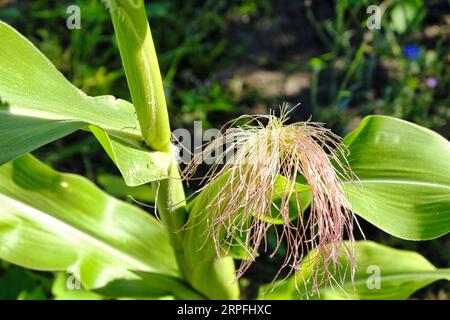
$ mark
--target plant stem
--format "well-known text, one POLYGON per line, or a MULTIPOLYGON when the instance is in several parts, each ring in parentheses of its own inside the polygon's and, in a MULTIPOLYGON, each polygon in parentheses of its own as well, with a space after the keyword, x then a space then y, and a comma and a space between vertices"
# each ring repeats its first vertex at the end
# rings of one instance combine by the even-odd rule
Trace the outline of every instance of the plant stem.
POLYGON ((181 275, 202 297, 226 299, 236 299, 239 295, 239 289, 237 283, 229 284, 234 278, 234 263, 231 257, 217 259, 214 251, 202 252, 196 248, 190 251, 189 257, 185 255, 185 244, 186 232, 184 232, 188 215, 184 190, 179 170, 171 150, 170 140, 171 132, 161 76, 143 1, 139 0, 109 0, 112 19, 127 80, 143 137, 145 142, 151 149, 167 153, 171 156, 171 165, 169 171, 169 178, 151 183, 157 192, 156 201, 159 215, 169 234, 181 275), (202 257, 201 265, 204 269, 198 270, 197 265, 202 257))
POLYGON ((153 149, 160 151, 167 148, 170 141, 171 134, 167 109, 161 75, 153 41, 145 10, 144 1, 140 0, 110 0, 106 2, 109 7, 121 57, 130 91, 133 104, 135 108, 143 137, 146 144, 153 149))
POLYGON ((154 150, 165 152, 172 156, 172 163, 169 174, 170 178, 153 183, 158 193, 156 200, 160 217, 167 229, 179 264, 181 274, 185 277, 186 273, 183 245, 183 234, 181 230, 185 224, 187 215, 185 195, 177 164, 173 158, 170 146, 170 138, 171 134, 167 108, 159 66, 143 0, 111 0, 107 2, 109 7, 121 57, 134 106, 136 111, 145 143, 154 150))
POLYGON ((186 268, 183 244, 183 234, 182 230, 185 225, 187 216, 186 201, 184 190, 180 177, 178 166, 174 163, 170 166, 170 171, 169 173, 170 179, 166 179, 152 183, 156 191, 156 201, 160 217, 167 229, 172 242, 172 244, 182 276, 186 279, 186 268))

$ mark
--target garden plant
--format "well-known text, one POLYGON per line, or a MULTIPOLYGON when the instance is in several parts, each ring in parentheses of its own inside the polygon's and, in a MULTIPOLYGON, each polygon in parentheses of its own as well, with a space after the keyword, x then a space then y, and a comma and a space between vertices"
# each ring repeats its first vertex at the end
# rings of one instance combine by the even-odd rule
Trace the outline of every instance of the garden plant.
POLYGON ((273 280, 260 288, 258 299, 406 299, 418 290, 438 280, 450 280, 450 269, 436 267, 419 253, 391 248, 365 238, 357 219, 362 218, 394 237, 414 241, 429 241, 446 235, 450 229, 450 143, 446 138, 431 130, 401 119, 379 115, 366 116, 351 133, 342 138, 332 133, 326 124, 312 121, 295 122, 290 119, 293 108, 284 105, 267 115, 242 115, 224 127, 222 134, 192 153, 192 160, 181 170, 178 141, 172 137, 163 82, 143 0, 110 0, 104 2, 110 13, 131 98, 130 102, 110 96, 88 96, 69 82, 35 46, 11 26, 0 20, 0 258, 12 264, 39 271, 59 272, 54 285, 67 295, 68 284, 81 284, 72 294, 79 299, 108 299, 115 298, 240 299, 240 278, 265 249, 269 231, 276 235, 277 250, 284 242, 283 262, 273 280), (82 176, 58 172, 29 153, 78 130, 89 132, 96 138, 122 175, 125 191, 134 196, 132 203, 116 199, 82 176), (140 206, 136 189, 152 194, 154 206, 140 206), (204 184, 194 193, 186 197, 185 185, 200 178, 204 184), (215 157, 206 173, 196 173, 210 157, 215 157))

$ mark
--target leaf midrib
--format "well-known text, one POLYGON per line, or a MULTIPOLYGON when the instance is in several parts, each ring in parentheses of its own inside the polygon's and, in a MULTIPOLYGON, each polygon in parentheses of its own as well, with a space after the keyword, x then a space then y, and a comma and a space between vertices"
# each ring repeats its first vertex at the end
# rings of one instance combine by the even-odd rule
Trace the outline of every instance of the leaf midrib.
POLYGON ((401 184, 405 184, 423 186, 427 186, 431 187, 438 188, 450 189, 450 184, 446 185, 446 184, 432 182, 422 181, 418 181, 402 179, 360 179, 358 180, 344 181, 344 184, 373 183, 382 183, 401 184))
POLYGON ((13 107, 0 107, 0 114, 4 114, 8 115, 19 116, 30 118, 34 118, 42 120, 57 121, 62 123, 66 121, 75 122, 85 123, 86 126, 91 125, 100 127, 104 130, 109 131, 116 132, 125 136, 126 137, 128 136, 133 137, 133 140, 140 141, 141 137, 139 131, 133 127, 127 126, 120 127, 112 124, 98 123, 90 123, 85 120, 77 118, 73 115, 69 116, 54 112, 28 108, 24 108, 15 106, 13 107))

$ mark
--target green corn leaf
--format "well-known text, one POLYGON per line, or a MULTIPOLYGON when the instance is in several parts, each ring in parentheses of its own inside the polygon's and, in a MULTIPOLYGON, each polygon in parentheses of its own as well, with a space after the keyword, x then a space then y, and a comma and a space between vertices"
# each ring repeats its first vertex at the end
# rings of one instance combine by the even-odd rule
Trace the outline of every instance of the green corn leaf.
POLYGON ((136 187, 129 187, 124 181, 122 177, 106 173, 98 174, 97 183, 107 192, 115 197, 122 198, 126 198, 130 196, 136 200, 145 202, 150 203, 154 203, 155 199, 155 190, 149 185, 143 185, 136 187))
POLYGON ((0 137, 0 164, 5 163, 39 147, 89 125, 122 173, 128 185, 133 186, 165 178, 168 165, 167 156, 161 153, 154 153, 145 147, 133 106, 127 102, 110 96, 90 97, 72 85, 35 46, 10 26, 0 21, 0 75, 0 137))
POLYGON ((362 121, 358 128, 344 139, 350 150, 348 161, 353 171, 359 179, 361 183, 350 182, 344 183, 348 198, 355 212, 362 217, 388 233, 401 238, 411 240, 423 240, 432 239, 444 235, 450 231, 450 142, 435 132, 405 121, 385 116, 369 116, 362 121))
POLYGON ((127 280, 121 279, 112 281, 105 287, 92 291, 88 291, 82 287, 76 278, 67 273, 57 273, 53 284, 51 290, 55 300, 97 300, 114 298, 151 299, 162 299, 171 298, 195 300, 202 300, 204 297, 191 290, 185 283, 178 278, 160 274, 145 272, 134 272, 139 279, 133 280, 127 280))
POLYGON ((151 151, 141 144, 131 139, 127 139, 122 137, 111 135, 98 127, 90 126, 89 128, 103 147, 120 171, 127 185, 132 187, 142 185, 148 182, 162 179, 169 177, 169 168, 172 160, 170 154, 157 151, 151 151))
POLYGON ((132 296, 145 290, 146 294, 165 295, 172 293, 169 286, 162 292, 159 284, 152 287, 150 281, 143 281, 137 272, 147 272, 171 279, 168 283, 179 277, 179 273, 172 248, 165 230, 158 221, 140 209, 124 202, 115 199, 103 192, 86 179, 76 175, 58 173, 31 156, 27 155, 0 167, 0 258, 17 265, 36 270, 53 271, 65 271, 75 274, 87 290, 103 289, 102 295, 108 295, 112 290, 116 296, 120 293, 110 288, 125 287, 136 291, 121 292, 125 296, 132 296))
MULTIPOLYGON (((345 273, 345 269, 348 264, 345 253, 340 258, 340 262, 343 266, 340 273, 343 277, 343 282, 338 284, 334 283, 333 287, 325 286, 319 289, 319 294, 306 295, 311 292, 311 286, 303 283, 309 279, 312 266, 305 262, 296 275, 272 285, 263 286, 260 291, 259 299, 322 299, 326 300, 333 299, 349 299, 362 300, 366 299, 383 300, 394 300, 406 299, 418 290, 438 280, 445 279, 450 281, 450 269, 438 269, 420 254, 410 251, 394 249, 383 245, 368 241, 358 241, 356 245, 356 261, 358 269, 355 274, 353 284, 349 270, 345 273)), ((339 279, 339 273, 332 273, 339 279)))
POLYGON ((28 122, 32 119, 54 121, 60 124, 63 120, 93 124, 111 131, 139 137, 139 129, 132 105, 122 100, 117 100, 111 96, 89 97, 72 85, 35 46, 10 26, 0 21, 0 43, 2 47, 0 51, 0 97, 3 103, 0 109, 1 122, 14 124, 14 120, 23 116, 28 122))
MULTIPOLYGON (((141 288, 141 294, 136 296, 144 298, 149 297, 159 298, 168 296, 170 294, 177 299, 200 300, 204 300, 206 297, 194 291, 183 281, 178 278, 157 273, 138 271, 134 272, 139 278, 139 288, 141 288), (156 295, 152 295, 154 296, 148 295, 155 291, 155 289, 159 289, 161 291, 156 295)), ((119 294, 124 291, 120 286, 118 292, 119 294)))
POLYGON ((48 143, 68 135, 85 126, 85 123, 76 121, 62 120, 61 121, 55 120, 42 119, 20 115, 16 115, 2 112, 4 111, 0 106, 0 165, 38 148, 48 143))

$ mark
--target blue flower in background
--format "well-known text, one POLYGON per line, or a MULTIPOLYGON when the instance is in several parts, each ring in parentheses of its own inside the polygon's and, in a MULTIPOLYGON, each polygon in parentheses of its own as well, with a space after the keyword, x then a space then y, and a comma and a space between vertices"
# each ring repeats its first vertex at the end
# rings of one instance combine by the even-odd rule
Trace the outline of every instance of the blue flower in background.
POLYGON ((420 57, 421 53, 421 52, 420 48, 411 43, 408 43, 405 47, 403 51, 405 56, 410 59, 416 59, 420 57))

